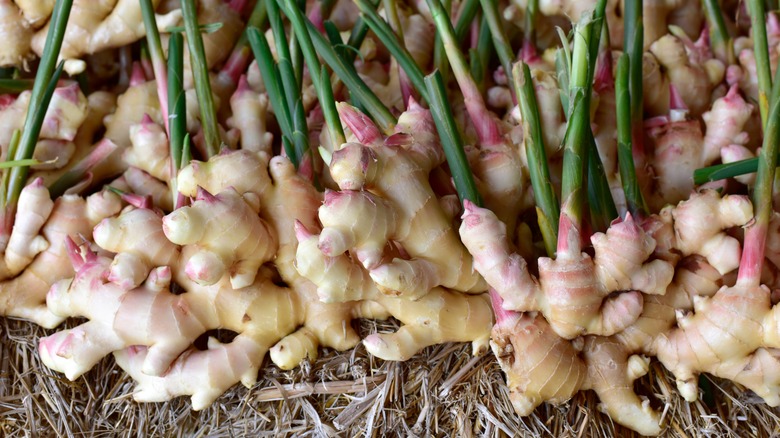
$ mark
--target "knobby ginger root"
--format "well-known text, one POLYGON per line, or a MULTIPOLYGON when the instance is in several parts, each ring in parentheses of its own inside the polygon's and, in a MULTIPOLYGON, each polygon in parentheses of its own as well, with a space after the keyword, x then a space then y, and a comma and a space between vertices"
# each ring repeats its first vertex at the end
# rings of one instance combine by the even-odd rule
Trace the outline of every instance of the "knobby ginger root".
MULTIPOLYGON (((293 265, 296 242, 292 223, 297 218, 312 226, 316 225, 316 213, 321 197, 311 183, 298 175, 290 162, 280 157, 271 160, 248 151, 223 152, 206 163, 194 162, 180 173, 178 184, 185 194, 193 197, 201 186, 218 194, 211 198, 204 194, 189 209, 190 214, 209 202, 245 203, 255 217, 259 204, 262 217, 271 225, 280 245, 274 263, 287 287, 275 285, 276 275, 267 267, 252 269, 253 283, 235 290, 227 274, 211 285, 200 285, 189 278, 186 267, 203 251, 200 245, 213 240, 208 235, 180 249, 165 237, 164 229, 175 234, 159 215, 148 209, 129 208, 119 217, 105 221, 95 229, 95 241, 104 249, 117 253, 113 258, 92 255, 74 256, 80 269, 75 279, 62 282, 49 293, 49 306, 62 316, 86 315, 90 321, 74 329, 57 333, 41 340, 41 354, 48 366, 66 373, 69 378, 74 378, 89 369, 101 358, 114 350, 117 362, 138 382, 133 398, 140 401, 162 401, 181 395, 191 395, 194 409, 203 409, 235 383, 253 384, 266 353, 271 350, 272 360, 288 370, 307 358, 316 359, 318 344, 341 350, 351 348, 359 342, 359 336, 351 327, 350 320, 360 317, 385 318, 390 315, 382 306, 368 301, 333 304, 319 303, 315 286, 297 273, 293 265), (239 333, 231 343, 210 339, 206 350, 197 350, 191 343, 206 331, 221 328, 239 333), (124 330, 121 321, 132 321, 133 327, 144 326, 145 330, 124 330), (187 292, 177 295, 170 292, 171 280, 187 292), (101 307, 93 304, 105 300, 110 302, 101 307)), ((220 215, 220 219, 240 230, 248 219, 234 206, 220 215)), ((224 253, 234 260, 241 260, 244 242, 222 242, 224 253)), ((250 227, 242 232, 252 239, 268 233, 271 229, 250 227)), ((264 262, 273 256, 273 251, 266 251, 264 262)))
MULTIPOLYGON (((70 262, 66 246, 66 238, 82 235, 89 235, 92 227, 103 218, 116 214, 120 207, 118 197, 107 192, 101 192, 91 196, 86 200, 74 195, 66 195, 57 199, 51 208, 51 212, 40 230, 41 236, 33 237, 33 241, 48 242, 18 276, 0 282, 0 314, 28 319, 44 327, 51 328, 61 323, 64 318, 51 312, 45 305, 47 291, 55 282, 73 275, 73 269, 70 262)), ((33 226, 38 219, 34 218, 35 210, 29 210, 23 215, 30 215, 25 221, 17 223, 25 229, 29 226, 33 226)), ((9 249, 13 249, 17 244, 12 233, 9 249)), ((41 186, 35 190, 43 190, 48 198, 48 191, 41 186)), ((33 254, 21 254, 18 258, 27 257, 33 254)), ((32 231, 28 230, 28 238, 32 231)), ((20 199, 19 207, 23 206, 20 199)))
MULTIPOLYGON (((486 287, 480 276, 471 269, 472 258, 460 242, 429 183, 429 174, 433 168, 443 163, 444 156, 429 112, 412 102, 408 111, 401 115, 394 135, 384 139, 378 129, 365 115, 345 104, 339 104, 340 116, 361 143, 347 143, 334 153, 330 165, 330 173, 342 192, 365 190, 371 193, 364 199, 359 196, 330 196, 331 202, 323 207, 324 231, 319 245, 333 257, 351 245, 369 250, 373 254, 366 258, 364 265, 369 271, 372 279, 383 293, 417 299, 439 285, 460 291, 475 292, 484 291, 486 287), (389 261, 376 262, 390 240, 396 242, 409 257, 395 257, 389 261), (350 202, 359 203, 364 214, 359 216, 346 209, 350 202), (380 215, 389 216, 388 209, 394 212, 395 220, 379 220, 380 215)), ((338 298, 320 297, 332 302, 338 298)))
POLYGON ((753 208, 747 197, 738 195, 726 195, 722 197, 714 190, 705 190, 701 192, 692 194, 688 200, 681 202, 676 206, 666 206, 657 217, 659 226, 650 232, 658 242, 664 242, 658 250, 665 251, 673 251, 683 256, 698 254, 703 256, 722 275, 738 268, 741 255, 741 248, 738 240, 726 234, 724 230, 732 227, 745 225, 752 218, 753 208))
POLYGON ((649 357, 656 354, 653 343, 656 338, 665 334, 674 326, 676 310, 692 310, 694 300, 702 296, 711 296, 718 290, 722 282, 720 274, 698 256, 680 261, 674 279, 664 295, 645 295, 643 311, 635 323, 611 337, 586 336, 583 351, 588 376, 582 389, 594 389, 601 401, 601 408, 608 413, 611 419, 644 435, 657 435, 661 433, 660 414, 651 408, 648 400, 640 398, 634 391, 634 381, 649 371, 649 357))
POLYGON ((504 300, 504 309, 522 312, 537 311, 544 315, 554 331, 564 338, 571 339, 584 334, 610 335, 620 331, 635 321, 642 309, 642 292, 661 295, 673 278, 673 266, 661 260, 646 261, 655 248, 655 241, 642 230, 629 215, 626 220, 613 222, 606 234, 598 233, 592 236, 595 255, 593 259, 585 253, 572 254, 559 248, 557 259, 539 258, 539 279, 532 276, 524 259, 511 251, 504 224, 490 211, 467 202, 460 233, 465 244, 474 257, 474 267, 504 300), (616 291, 628 291, 613 297, 607 296, 616 291))
POLYGON ((739 383, 759 395, 770 406, 780 406, 780 354, 777 350, 780 346, 780 308, 771 305, 769 289, 765 286, 745 286, 739 279, 735 286, 722 288, 711 298, 702 297, 693 299, 694 314, 677 313, 678 328, 660 335, 656 340, 657 356, 661 363, 674 374, 680 394, 688 401, 695 401, 698 397, 698 374, 704 372, 739 383))
POLYGON ((19 8, 10 0, 0 1, 0 37, 4 43, 0 46, 0 66, 4 67, 13 66, 22 66, 31 56, 31 43, 33 35, 33 30, 29 23, 25 20, 19 8))
POLYGON ((521 313, 505 310, 500 295, 492 289, 490 293, 497 320, 492 330, 490 345, 502 369, 507 376, 507 385, 510 391, 509 397, 516 412, 522 416, 530 415, 537 406, 546 401, 556 404, 562 403, 569 399, 581 389, 586 377, 586 367, 572 343, 558 336, 543 317, 535 312, 521 313))
POLYGON ((214 284, 229 271, 231 284, 236 290, 254 283, 255 274, 263 263, 272 259, 277 250, 276 237, 267 224, 258 215, 260 206, 259 201, 253 193, 247 193, 242 196, 231 188, 214 196, 201 188, 194 203, 189 206, 177 209, 163 219, 163 230, 170 241, 180 245, 193 245, 199 249, 191 258, 185 268, 186 276, 200 284, 214 284))
POLYGON ((428 346, 445 342, 472 342, 474 355, 481 354, 486 350, 492 321, 491 311, 485 295, 469 295, 435 287, 416 301, 412 301, 383 295, 371 280, 368 271, 343 252, 331 258, 317 249, 319 237, 313 234, 301 224, 297 222, 296 230, 299 243, 296 256, 298 270, 318 286, 318 295, 323 296, 340 296, 344 299, 356 299, 360 297, 377 302, 393 316, 405 324, 394 334, 374 334, 365 338, 363 343, 369 353, 386 360, 407 360, 422 349, 428 346))

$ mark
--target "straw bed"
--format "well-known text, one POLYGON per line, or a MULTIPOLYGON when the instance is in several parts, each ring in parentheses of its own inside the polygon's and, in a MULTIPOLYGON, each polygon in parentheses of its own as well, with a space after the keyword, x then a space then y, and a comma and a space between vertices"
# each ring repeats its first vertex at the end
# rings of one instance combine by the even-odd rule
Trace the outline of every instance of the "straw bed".
MULTIPOLYGON (((446 344, 429 348, 406 363, 387 362, 368 356, 362 347, 340 353, 329 349, 317 361, 287 372, 268 364, 251 390, 237 384, 209 408, 201 412, 193 412, 186 397, 163 403, 137 403, 132 400, 133 381, 109 359, 104 360, 89 373, 73 382, 43 367, 37 353, 37 339, 49 331, 29 323, 5 318, 0 325, 2 344, 0 351, 0 435, 8 437, 49 436, 131 437, 138 436, 280 437, 319 436, 417 436, 421 437, 486 436, 626 437, 639 435, 614 423, 598 411, 596 394, 584 391, 562 406, 542 405, 530 417, 518 418, 511 405, 503 376, 492 355, 472 358, 469 344, 446 344)), ((665 436, 698 437, 780 437, 780 409, 770 408, 757 397, 725 381, 711 381, 712 397, 710 406, 701 401, 689 405, 677 395, 674 380, 655 362, 649 374, 637 382, 638 390, 664 411, 665 436)), ((361 334, 398 329, 394 322, 361 321, 361 334)))

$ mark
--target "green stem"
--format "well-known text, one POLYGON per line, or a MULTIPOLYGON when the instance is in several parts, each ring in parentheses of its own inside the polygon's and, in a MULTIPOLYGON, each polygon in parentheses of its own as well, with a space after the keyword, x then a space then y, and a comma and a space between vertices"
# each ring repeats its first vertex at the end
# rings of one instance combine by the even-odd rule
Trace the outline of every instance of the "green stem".
POLYGON ((428 88, 428 93, 431 99, 431 111, 453 178, 461 202, 467 199, 478 205, 482 205, 482 201, 473 178, 471 170, 463 148, 463 144, 451 111, 451 107, 441 75, 437 71, 425 77, 425 82, 428 88))
POLYGON ((350 91, 361 103, 367 110, 382 131, 388 134, 392 133, 396 120, 389 110, 359 76, 353 66, 340 57, 326 39, 305 16, 304 20, 313 44, 317 52, 342 81, 350 91))
POLYGON ((591 34, 591 23, 589 17, 581 19, 573 31, 574 44, 572 53, 571 74, 569 87, 570 115, 564 141, 564 149, 563 164, 561 220, 567 220, 566 227, 562 224, 558 226, 568 231, 558 233, 558 253, 565 251, 579 252, 579 238, 574 239, 569 236, 569 232, 577 232, 581 230, 584 199, 583 184, 583 178, 588 132, 590 128, 589 111, 590 107, 589 58, 589 46, 591 34))
POLYGON ((559 203, 556 197, 554 187, 551 181, 543 137, 542 125, 537 103, 534 86, 529 67, 521 61, 515 64, 513 74, 517 96, 521 111, 524 129, 524 140, 531 182, 533 191, 539 225, 547 253, 552 258, 555 253, 558 230, 557 220, 560 214, 559 203))
POLYGON ((461 44, 466 37, 479 8, 480 4, 479 5, 480 0, 466 0, 461 3, 459 15, 454 28, 457 42, 461 44))
POLYGON ((618 164, 622 184, 629 212, 636 217, 646 217, 649 211, 641 191, 637 178, 632 151, 631 125, 630 108, 631 100, 629 90, 629 55, 624 53, 618 61, 615 88, 615 93, 617 116, 618 164))
POLYGON ((606 231, 612 221, 618 217, 618 213, 598 150, 591 130, 587 130, 586 133, 588 137, 586 142, 587 154, 587 179, 588 207, 590 214, 591 231, 596 232, 602 232, 606 231))
POLYGON ((382 43, 391 53, 425 101, 428 101, 427 87, 424 81, 424 74, 411 55, 387 23, 380 17, 376 11, 367 0, 355 0, 364 21, 382 43))
POLYGON ((724 20, 720 5, 718 0, 703 0, 704 12, 710 31, 710 42, 713 52, 717 58, 729 65, 736 63, 732 40, 724 20))
POLYGON ((766 26, 766 18, 763 0, 748 0, 748 7, 751 19, 751 25, 753 34, 754 52, 759 89, 759 107, 762 123, 762 127, 766 129, 769 107, 769 95, 772 88, 771 68, 770 68, 766 26))
MULTIPOLYGON (((71 8, 73 0, 57 0, 50 19, 51 24, 48 31, 44 47, 44 52, 39 65, 32 91, 24 126, 14 160, 19 160, 32 158, 46 112, 54 89, 62 69, 62 64, 55 70, 71 8)), ((18 198, 29 172, 29 167, 15 167, 10 170, 8 187, 7 204, 2 207, 10 206, 11 210, 15 209, 18 198)))
POLYGON ((315 49, 308 32, 305 24, 303 12, 298 8, 288 8, 285 12, 293 27, 294 32, 300 44, 303 56, 308 67, 328 128, 330 139, 334 147, 337 147, 345 142, 345 137, 333 96, 329 75, 326 75, 326 71, 321 65, 315 49))
POLYGON ((480 143, 484 146, 494 145, 504 140, 499 127, 488 110, 478 87, 473 78, 469 73, 469 68, 462 53, 458 47, 451 21, 439 0, 427 0, 430 9, 438 32, 442 37, 447 55, 459 86, 462 92, 467 111, 474 124, 480 143))
POLYGON ((293 122, 290 110, 282 87, 278 69, 274 61, 267 41, 264 34, 258 28, 252 27, 248 29, 248 38, 258 65, 266 90, 278 124, 282 132, 283 138, 287 138, 288 142, 282 141, 286 154, 293 164, 297 167, 298 161, 294 150, 289 142, 293 136, 293 122))
POLYGON ((631 98, 631 112, 632 144, 635 163, 640 166, 644 165, 644 137, 643 90, 643 54, 644 50, 643 31, 643 0, 626 0, 624 15, 624 47, 629 56, 629 91, 631 98))
POLYGON ((192 68, 204 135, 207 158, 217 154, 222 145, 217 122, 216 111, 211 88, 202 37, 200 33, 197 18, 197 8, 194 0, 182 0, 181 4, 184 20, 192 68))
POLYGON ((168 105, 170 109, 169 124, 170 129, 169 142, 171 162, 171 185, 175 208, 178 208, 178 191, 175 186, 178 172, 182 163, 182 146, 184 137, 186 133, 186 101, 183 86, 183 38, 180 32, 170 34, 168 56, 168 105))
MULTIPOLYGON (((441 35, 437 32, 434 37, 434 43, 433 64, 434 70, 438 70, 441 75, 444 82, 448 82, 449 64, 441 35)), ((443 5, 446 11, 448 16, 450 16, 452 3, 450 0, 445 0, 443 5)))
POLYGON ((752 196, 755 220, 746 227, 743 252, 740 264, 737 283, 752 286, 758 286, 764 262, 765 245, 773 209, 772 195, 780 140, 780 99, 776 99, 771 104, 771 110, 766 127, 761 151, 759 156, 756 180, 752 196))
POLYGON ((524 43, 531 43, 535 45, 536 39, 536 29, 535 25, 539 7, 539 0, 528 0, 526 8, 526 13, 524 19, 524 43))
POLYGON ((498 6, 498 2, 494 0, 480 0, 484 16, 488 25, 492 38, 493 45, 497 53, 502 66, 507 77, 507 82, 510 87, 514 87, 514 82, 512 79, 512 65, 515 60, 515 55, 509 42, 499 14, 498 6))
POLYGON ((167 91, 168 82, 165 56, 162 49, 162 45, 159 32, 156 23, 154 7, 151 0, 140 0, 142 15, 146 32, 146 37, 147 45, 152 62, 161 114, 164 121, 164 127, 170 136, 170 129, 168 116, 169 110, 168 106, 167 91))

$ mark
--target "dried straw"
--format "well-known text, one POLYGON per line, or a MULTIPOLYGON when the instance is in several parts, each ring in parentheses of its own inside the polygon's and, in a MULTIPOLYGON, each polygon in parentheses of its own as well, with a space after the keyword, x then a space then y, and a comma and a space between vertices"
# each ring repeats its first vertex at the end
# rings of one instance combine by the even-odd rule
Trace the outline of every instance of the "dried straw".
MULTIPOLYGON (((361 346, 346 352, 328 351, 317 361, 286 372, 268 364, 254 388, 234 387, 207 410, 193 413, 184 397, 167 403, 141 404, 132 401, 133 382, 108 357, 86 375, 73 383, 43 366, 36 350, 36 341, 48 331, 26 322, 6 319, 0 321, 2 344, 0 351, 0 435, 10 437, 47 436, 164 436, 255 437, 352 436, 478 437, 485 436, 626 437, 637 435, 615 424, 597 410, 598 398, 591 392, 582 393, 561 406, 543 405, 531 416, 521 419, 514 414, 502 373, 491 356, 471 358, 469 345, 449 344, 432 347, 405 363, 384 362, 369 356, 361 346)), ((711 399, 687 405, 677 394, 673 381, 657 362, 636 387, 658 408, 663 409, 667 436, 760 437, 780 436, 780 410, 769 408, 757 397, 721 380, 712 382, 711 399)), ((361 321, 362 333, 397 330, 394 322, 361 321)))

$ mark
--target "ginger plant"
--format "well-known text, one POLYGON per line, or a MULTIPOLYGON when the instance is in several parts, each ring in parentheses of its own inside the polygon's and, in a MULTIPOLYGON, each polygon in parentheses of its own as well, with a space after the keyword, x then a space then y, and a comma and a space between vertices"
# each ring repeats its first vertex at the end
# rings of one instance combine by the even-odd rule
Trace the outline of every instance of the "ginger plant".
POLYGON ((767 233, 772 212, 772 187, 777 157, 777 143, 780 132, 775 120, 780 114, 780 99, 774 99, 768 116, 753 196, 755 209, 754 220, 746 226, 745 240, 735 286, 721 288, 713 297, 694 300, 694 314, 678 315, 677 328, 657 338, 655 345, 659 359, 675 376, 679 392, 689 402, 698 398, 698 373, 705 372, 740 383, 760 396, 771 406, 780 405, 780 375, 776 372, 780 359, 776 352, 779 342, 776 306, 771 304, 769 288, 760 284, 764 261, 767 233))
MULTIPOLYGON (((227 274, 211 285, 199 285, 187 276, 187 265, 203 251, 198 245, 178 246, 166 239, 163 217, 148 209, 129 209, 117 218, 107 220, 95 229, 96 242, 103 248, 117 254, 113 258, 82 251, 73 245, 70 250, 79 271, 74 279, 62 281, 48 295, 49 308, 61 316, 84 315, 90 321, 71 330, 64 330, 41 340, 41 355, 47 365, 72 379, 84 373, 105 355, 115 351, 117 362, 139 383, 133 396, 140 401, 158 401, 191 394, 194 410, 204 409, 229 387, 240 381, 246 385, 254 383, 265 354, 281 341, 271 358, 285 368, 293 367, 306 357, 315 358, 317 343, 341 350, 353 347, 360 339, 348 323, 355 317, 387 317, 386 310, 371 302, 324 304, 316 300, 315 286, 297 274, 293 265, 296 242, 293 227, 294 217, 314 227, 319 195, 311 184, 299 175, 288 160, 278 157, 270 161, 245 150, 215 156, 207 163, 196 162, 180 172, 178 185, 184 194, 195 195, 198 185, 221 196, 235 196, 240 192, 245 199, 259 199, 263 215, 275 230, 279 246, 274 262, 287 288, 274 284, 274 273, 266 266, 257 270, 250 286, 234 289, 227 274), (211 339, 207 350, 197 350, 191 343, 206 331, 222 327, 239 333, 232 342, 224 343, 211 339), (122 328, 119 321, 133 321, 149 328, 141 331, 122 328), (171 293, 172 281, 187 291, 178 295, 171 293), (93 305, 98 297, 107 304, 102 308, 93 305)), ((232 209, 221 217, 227 222, 244 220, 232 209)), ((243 228, 244 238, 249 240, 257 229, 243 228)), ((241 242, 234 242, 222 248, 228 254, 227 246, 240 248, 241 242)), ((191 207, 196 209, 199 202, 215 202, 206 196, 191 207)), ((266 262, 275 254, 266 252, 266 262)))
MULTIPOLYGON (((383 293, 413 299, 421 298, 437 285, 465 292, 480 292, 486 290, 482 278, 468 268, 473 260, 458 239, 450 221, 444 213, 428 181, 430 171, 444 162, 444 155, 436 135, 430 113, 412 101, 408 110, 400 116, 393 136, 383 138, 376 126, 355 108, 342 103, 338 105, 342 120, 359 142, 349 142, 333 153, 329 171, 340 189, 341 195, 331 194, 319 212, 324 227, 319 239, 319 248, 326 256, 335 257, 352 248, 358 249, 361 264, 368 270, 373 281, 383 293), (382 259, 389 242, 396 242, 407 256, 382 259), (360 206, 364 214, 357 217, 346 213, 349 204, 360 206), (377 226, 367 225, 375 222, 377 226)), ((358 299, 358 296, 321 298, 327 301, 358 299)))
POLYGON ((490 211, 467 204, 460 230, 461 237, 469 250, 475 257, 475 268, 502 297, 504 309, 522 312, 541 311, 557 335, 570 339, 585 334, 611 335, 630 325, 640 314, 642 307, 642 292, 662 295, 672 278, 673 266, 660 260, 647 261, 655 248, 655 242, 629 217, 612 225, 606 234, 595 234, 592 238, 595 254, 593 259, 581 250, 580 236, 582 224, 582 139, 588 126, 587 122, 588 94, 583 92, 588 76, 585 56, 590 26, 585 24, 576 30, 572 76, 575 80, 570 88, 577 90, 573 95, 572 107, 577 108, 570 117, 564 160, 563 202, 557 234, 557 253, 555 259, 539 258, 539 280, 533 278, 524 259, 512 252, 507 236, 507 227, 490 211), (630 291, 609 297, 614 291, 630 291))

